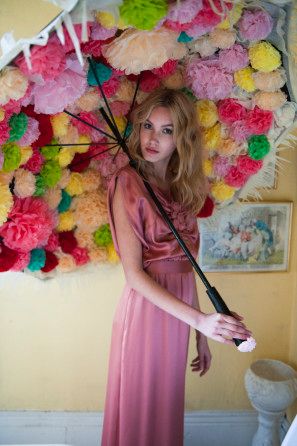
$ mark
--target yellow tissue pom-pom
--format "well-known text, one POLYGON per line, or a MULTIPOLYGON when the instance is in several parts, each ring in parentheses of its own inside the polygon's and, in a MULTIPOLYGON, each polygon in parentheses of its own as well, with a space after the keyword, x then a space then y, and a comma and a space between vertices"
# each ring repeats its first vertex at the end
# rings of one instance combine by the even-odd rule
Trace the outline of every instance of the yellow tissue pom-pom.
POLYGON ((116 20, 112 13, 107 11, 98 11, 96 14, 96 21, 102 25, 104 27, 109 29, 114 27, 117 25, 116 20))
MULTIPOLYGON (((123 133, 126 127, 126 118, 122 116, 114 116, 115 124, 116 122, 117 128, 118 128, 120 133, 123 133)), ((108 128, 110 131, 109 127, 108 128)))
POLYGON ((31 157, 33 153, 33 149, 30 147, 22 147, 20 148, 21 154, 21 161, 20 166, 26 163, 31 157))
POLYGON ((9 213, 13 205, 13 197, 10 191, 9 186, 8 184, 4 184, 0 183, 0 225, 1 225, 6 222, 9 213))
POLYGON ((75 152, 74 147, 63 147, 59 152, 56 158, 60 166, 63 168, 69 165, 73 159, 75 154, 75 152))
POLYGON ((218 114, 216 105, 213 101, 205 99, 206 100, 200 100, 196 102, 196 108, 198 119, 199 125, 206 128, 209 128, 214 126, 218 120, 218 114))
POLYGON ((205 148, 209 150, 213 150, 217 148, 217 147, 220 143, 221 139, 221 126, 219 122, 212 127, 207 129, 203 129, 202 133, 203 135, 203 140, 205 148))
POLYGON ((244 90, 248 91, 246 92, 252 92, 256 90, 254 80, 252 76, 254 72, 254 71, 251 67, 247 67, 242 69, 235 72, 234 75, 234 80, 236 84, 237 85, 244 90))
POLYGON ((116 252, 113 244, 111 244, 106 247, 107 251, 107 259, 109 263, 115 264, 119 262, 120 261, 119 257, 116 252))
POLYGON ((70 120, 68 115, 67 114, 62 112, 63 113, 60 113, 50 117, 50 120, 52 125, 53 133, 56 138, 67 135, 69 120, 70 120))
MULTIPOLYGON (((75 148, 75 152, 80 153, 86 153, 89 149, 89 145, 84 145, 80 146, 72 146, 75 148)), ((91 143, 91 139, 86 135, 80 135, 78 141, 78 143, 87 144, 91 143)))
POLYGON ((217 24, 217 28, 222 29, 229 29, 233 26, 232 25, 237 23, 241 16, 244 5, 242 3, 238 3, 234 5, 232 9, 228 14, 227 18, 224 20, 218 25, 217 24))
POLYGON ((70 179, 66 188, 65 189, 68 194, 72 196, 75 195, 79 195, 83 193, 84 192, 83 183, 83 178, 81 174, 77 172, 72 172, 70 176, 70 179))
POLYGON ((248 52, 251 65, 254 69, 265 72, 269 72, 274 70, 281 65, 281 57, 279 51, 275 48, 268 42, 262 41, 255 44, 250 47, 248 52))
POLYGON ((75 222, 73 212, 71 211, 64 211, 66 212, 59 213, 59 222, 57 228, 57 229, 59 232, 68 231, 72 230, 75 226, 75 222))
POLYGON ((235 192, 235 190, 233 187, 229 186, 222 181, 217 181, 219 182, 214 183, 211 188, 211 192, 214 198, 218 201, 224 201, 232 198, 235 192))
POLYGON ((4 120, 5 116, 5 112, 3 108, 0 107, 0 122, 4 120))
POLYGON ((211 159, 207 159, 203 161, 203 171, 206 176, 210 177, 212 175, 213 171, 213 161, 211 159))

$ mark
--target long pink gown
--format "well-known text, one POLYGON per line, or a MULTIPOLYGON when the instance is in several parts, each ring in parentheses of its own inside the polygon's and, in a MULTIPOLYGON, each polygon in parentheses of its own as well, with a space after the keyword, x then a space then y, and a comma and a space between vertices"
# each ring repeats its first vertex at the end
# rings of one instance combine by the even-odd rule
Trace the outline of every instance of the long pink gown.
MULTIPOLYGON (((156 306, 139 293, 126 284, 114 317, 109 365, 109 371, 104 416, 102 446, 181 446, 183 441, 185 372, 187 360, 189 333, 189 326, 156 306)), ((191 305, 197 297, 194 274, 190 263, 157 209, 138 174, 129 166, 125 166, 115 174, 109 185, 108 204, 111 229, 115 248, 118 252, 117 236, 115 230, 112 209, 112 202, 117 182, 122 189, 123 203, 130 223, 142 245, 143 255, 143 266, 149 275, 179 299, 191 305)), ((194 257, 196 257, 198 248, 198 231, 196 218, 186 213, 182 206, 172 200, 159 189, 154 187, 155 192, 194 257)))

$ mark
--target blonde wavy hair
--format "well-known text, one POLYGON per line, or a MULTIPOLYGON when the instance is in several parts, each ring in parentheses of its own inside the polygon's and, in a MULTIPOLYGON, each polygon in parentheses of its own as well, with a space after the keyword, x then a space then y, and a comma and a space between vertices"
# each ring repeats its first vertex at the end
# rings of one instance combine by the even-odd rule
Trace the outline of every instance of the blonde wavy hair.
POLYGON ((161 106, 166 108, 170 111, 173 124, 173 139, 176 145, 176 149, 173 153, 168 165, 167 171, 170 175, 171 181, 170 190, 175 201, 182 203, 188 210, 194 214, 198 213, 204 203, 206 195, 206 179, 203 172, 202 163, 202 153, 200 129, 198 125, 195 107, 191 100, 181 91, 164 88, 153 91, 141 104, 139 104, 135 109, 132 114, 133 129, 129 138, 128 144, 130 153, 133 159, 137 160, 138 164, 138 169, 143 176, 148 180, 148 175, 154 175, 154 170, 153 163, 145 160, 142 155, 140 144, 140 130, 141 126, 149 116, 154 108, 161 106))

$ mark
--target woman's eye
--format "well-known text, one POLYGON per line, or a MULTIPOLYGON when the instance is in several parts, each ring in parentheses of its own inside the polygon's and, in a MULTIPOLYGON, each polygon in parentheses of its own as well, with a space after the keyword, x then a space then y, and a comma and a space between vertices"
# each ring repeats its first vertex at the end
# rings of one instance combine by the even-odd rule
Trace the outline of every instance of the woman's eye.
POLYGON ((146 122, 146 123, 143 124, 143 127, 146 129, 150 129, 151 128, 151 124, 146 122))
POLYGON ((173 134, 173 130, 170 128, 165 128, 163 131, 164 133, 169 135, 173 134))

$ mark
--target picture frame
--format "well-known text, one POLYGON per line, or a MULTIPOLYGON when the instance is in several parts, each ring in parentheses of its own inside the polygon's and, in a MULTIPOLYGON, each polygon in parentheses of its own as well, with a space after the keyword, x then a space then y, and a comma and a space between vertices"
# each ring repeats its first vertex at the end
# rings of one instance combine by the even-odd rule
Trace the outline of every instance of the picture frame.
POLYGON ((220 211, 218 216, 207 219, 199 219, 200 243, 198 262, 203 272, 252 272, 275 271, 288 271, 292 212, 292 202, 258 202, 256 203, 241 203, 235 207, 220 211))

